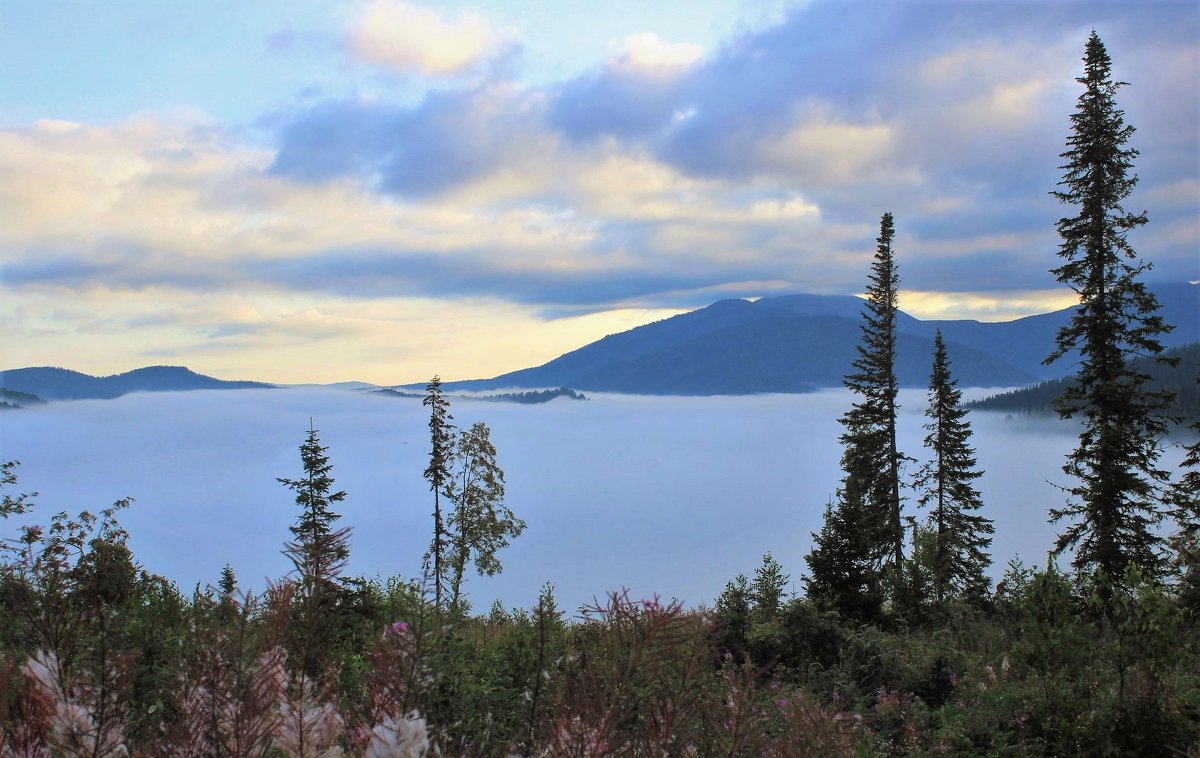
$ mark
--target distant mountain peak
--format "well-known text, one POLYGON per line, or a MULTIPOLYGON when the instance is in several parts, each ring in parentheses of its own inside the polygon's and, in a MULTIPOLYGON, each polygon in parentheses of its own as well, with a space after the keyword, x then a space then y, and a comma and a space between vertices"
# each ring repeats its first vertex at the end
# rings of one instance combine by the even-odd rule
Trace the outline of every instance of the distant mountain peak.
MULTIPOLYGON (((586 391, 643 394, 748 394, 760 392, 802 392, 821 387, 838 387, 851 367, 861 335, 861 313, 866 301, 858 296, 785 293, 754 300, 724 299, 708 306, 600 339, 538 366, 487 379, 444 383, 445 388, 463 390, 536 389, 569 386, 586 391)), ((1041 361, 1053 351, 1056 331, 1070 320, 1073 308, 1006 322, 981 322, 973 320, 920 320, 904 312, 898 313, 898 373, 904 386, 927 386, 935 331, 942 330, 949 351, 952 371, 962 386, 1012 387, 1032 383, 1068 370, 1069 360, 1047 369, 1041 361)), ((1189 321, 1166 340, 1167 347, 1197 340, 1197 285, 1177 284, 1154 287, 1167 322, 1189 321)))
POLYGON ((181 391, 207 389, 231 389, 270 388, 274 385, 259 382, 222 380, 197 373, 183 366, 148 366, 119 374, 97 377, 73 370, 55 367, 31 367, 0 372, 0 386, 9 390, 32 394, 46 400, 99 399, 112 399, 132 392, 147 391, 181 391))

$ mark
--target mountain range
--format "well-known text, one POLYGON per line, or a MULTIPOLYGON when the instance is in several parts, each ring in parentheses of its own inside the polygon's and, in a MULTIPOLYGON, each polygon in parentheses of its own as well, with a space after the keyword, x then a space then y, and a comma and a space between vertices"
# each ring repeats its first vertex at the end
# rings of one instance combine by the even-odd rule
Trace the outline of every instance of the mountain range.
MULTIPOLYGON (((747 300, 722 300, 707 307, 604 338, 538 366, 484 379, 443 383, 444 389, 477 391, 510 388, 566 387, 597 392, 694 395, 798 392, 841 385, 857 355, 863 300, 857 297, 798 294, 747 300)), ((897 376, 902 386, 927 386, 935 332, 940 329, 946 341, 953 374, 961 386, 998 387, 1022 386, 1071 373, 1079 357, 1069 354, 1048 367, 1041 363, 1054 349, 1057 330, 1069 322, 1074 307, 1006 322, 982 322, 971 320, 921 320, 902 312, 897 315, 897 376)), ((1177 327, 1161 340, 1166 348, 1200 341, 1200 285, 1181 283, 1153 286, 1165 321, 1177 327)))
MULTIPOLYGON (((707 307, 608 336, 538 366, 483 379, 443 382, 445 391, 480 391, 570 388, 583 391, 659 395, 721 395, 808 391, 841 385, 856 358, 864 299, 852 296, 793 294, 751 300, 721 300, 707 307)), ((963 387, 1020 387, 1071 374, 1079 358, 1069 354, 1047 367, 1041 361, 1053 351, 1058 330, 1070 321, 1074 308, 1003 322, 982 322, 971 320, 922 320, 902 312, 898 313, 896 373, 902 387, 927 386, 935 332, 941 330, 947 345, 953 375, 963 387)), ((11 393, 25 393, 46 400, 112 398, 135 391, 262 388, 275 386, 258 382, 218 380, 181 367, 153 366, 107 377, 96 377, 62 368, 25 368, 0 372, 0 390, 7 390, 6 404, 31 404, 11 393)), ((1177 283, 1152 286, 1165 321, 1177 327, 1161 340, 1168 349, 1200 341, 1200 284, 1177 283)), ((363 391, 379 388, 363 382, 344 382, 334 386, 363 391)), ((424 383, 395 386, 397 390, 422 391, 424 383)))
POLYGON ((31 367, 0 372, 0 387, 12 393, 20 393, 43 400, 110 399, 134 392, 264 388, 269 388, 275 385, 249 381, 226 381, 203 375, 179 366, 152 366, 110 376, 96 377, 81 372, 55 367, 31 367))

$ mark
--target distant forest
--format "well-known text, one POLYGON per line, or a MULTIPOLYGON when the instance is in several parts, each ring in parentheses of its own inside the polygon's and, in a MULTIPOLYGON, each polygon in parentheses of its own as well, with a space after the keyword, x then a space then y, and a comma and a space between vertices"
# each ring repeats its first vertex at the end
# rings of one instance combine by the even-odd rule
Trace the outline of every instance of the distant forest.
MULTIPOLYGON (((1172 390, 1176 397, 1168 410, 1169 415, 1179 418, 1181 426, 1189 426, 1200 420, 1200 385, 1196 382, 1200 374, 1200 343, 1194 343, 1163 352, 1164 357, 1179 359, 1175 366, 1158 363, 1149 359, 1141 359, 1135 362, 1136 367, 1152 377, 1146 386, 1149 391, 1172 390)), ((1055 401, 1074 378, 1074 376, 1045 381, 1030 387, 999 394, 964 404, 971 409, 1005 411, 1023 416, 1050 415, 1054 413, 1055 401)))

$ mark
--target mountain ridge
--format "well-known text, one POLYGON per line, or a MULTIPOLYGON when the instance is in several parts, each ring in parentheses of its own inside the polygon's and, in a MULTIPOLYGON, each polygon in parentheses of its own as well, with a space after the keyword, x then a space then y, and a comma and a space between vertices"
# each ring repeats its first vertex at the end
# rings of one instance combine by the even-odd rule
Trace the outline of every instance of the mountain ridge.
MULTIPOLYGON (((505 373, 491 378, 443 382, 445 389, 470 391, 570 386, 584 391, 690 395, 798 392, 841 385, 857 355, 863 299, 847 295, 788 294, 755 300, 722 299, 707 307, 606 336, 535 367, 505 373)), ((951 357, 952 369, 961 386, 1000 387, 1022 386, 1068 374, 1078 355, 1069 354, 1048 368, 1041 361, 1054 350, 1054 340, 1059 328, 1069 322, 1074 307, 1003 322, 982 322, 975 320, 921 320, 901 311, 898 315, 897 371, 902 387, 926 386, 935 332, 941 330, 951 357)), ((1163 341, 1166 348, 1199 340, 1200 287, 1189 282, 1151 286, 1160 301, 1162 315, 1179 327, 1163 341)), ((417 389, 422 384, 407 384, 402 388, 417 389)))
POLYGON ((149 366, 107 376, 94 376, 74 370, 59 367, 41 366, 0 371, 0 387, 11 391, 34 395, 44 400, 112 399, 134 392, 181 391, 208 389, 227 389, 274 388, 273 384, 249 381, 226 381, 203 375, 181 366, 149 366))
MULTIPOLYGON (((655 395, 727 395, 807 391, 841 386, 856 357, 864 299, 847 295, 786 294, 753 300, 724 299, 702 308, 607 336, 538 365, 489 378, 442 382, 446 391, 538 390, 570 387, 581 391, 655 395)), ((1070 374, 1079 357, 1070 353, 1047 368, 1041 361, 1054 350, 1055 335, 1070 319, 1073 307, 1004 322, 965 320, 921 320, 901 311, 897 317, 897 375, 902 387, 926 387, 935 333, 941 329, 950 356, 952 373, 961 387, 1022 387, 1070 374)), ((0 388, 49 400, 114 398, 130 392, 279 387, 263 382, 218 380, 179 366, 151 366, 100 378, 69 369, 43 366, 0 371, 0 388)), ((1178 327, 1161 341, 1166 349, 1200 341, 1200 284, 1178 283, 1152 286, 1165 320, 1178 327)), ((330 386, 362 390, 383 387, 369 383, 345 382, 330 386)), ((424 390, 424 382, 391 386, 403 390, 424 390)))

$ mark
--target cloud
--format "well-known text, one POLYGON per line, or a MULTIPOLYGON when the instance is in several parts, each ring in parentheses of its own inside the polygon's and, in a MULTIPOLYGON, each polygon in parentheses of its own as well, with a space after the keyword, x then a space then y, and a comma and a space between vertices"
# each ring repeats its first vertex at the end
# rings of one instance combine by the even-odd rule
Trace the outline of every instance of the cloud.
MULTIPOLYGON (((260 319, 204 317, 187 331, 193 345, 208 344, 232 360, 234 343, 258 348, 272 337, 289 344, 289 323, 343 338, 359 352, 388 330, 331 316, 304 320, 304 299, 322 299, 320 313, 437 300, 462 308, 507 307, 521 330, 545 319, 616 309, 674 310, 724 296, 752 296, 789 289, 839 293, 862 289, 881 212, 895 212, 902 287, 928 295, 977 291, 984 298, 1053 286, 1054 222, 1065 210, 1051 197, 1075 99, 1083 40, 1094 23, 1108 44, 1118 77, 1134 82, 1118 94, 1136 133, 1140 182, 1129 206, 1150 211, 1151 224, 1130 236, 1135 248, 1153 262, 1155 279, 1195 278, 1200 114, 1191 95, 1200 88, 1200 11, 1177 4, 1135 5, 879 4, 815 2, 796 5, 770 26, 754 28, 705 49, 646 32, 623 37, 593 69, 564 81, 532 86, 513 78, 518 68, 494 67, 510 38, 474 16, 450 17, 413 5, 369 5, 344 40, 353 55, 366 56, 367 36, 390 39, 410 57, 389 59, 421 82, 353 71, 349 83, 271 114, 267 133, 230 128, 194 112, 149 113, 99 126, 47 120, 0 129, 0 286, 25 314, 58 298, 92 297, 109 309, 119 292, 179 300, 239 293, 266 303, 260 319), (431 31, 415 41, 387 29, 416 17, 431 31), (459 65, 434 57, 433 49, 472 51, 459 65)), ((459 355, 480 354, 467 342, 485 320, 472 315, 457 338, 459 355)), ((425 349, 420 323, 404 317, 402 345, 425 349)), ((164 350, 166 328, 138 322, 164 350)), ((55 328, 50 320, 30 318, 29 332, 55 328)), ((993 307, 958 299, 967 314, 993 307)), ((574 323, 580 343, 598 336, 574 323)))
POLYGON ((431 76, 445 76, 476 72, 493 58, 500 54, 509 43, 507 36, 499 31, 478 13, 464 11, 451 20, 429 8, 397 0, 376 0, 368 5, 346 34, 347 49, 354 55, 371 64, 401 73, 431 76))
POLYGON ((1006 290, 991 292, 924 291, 905 289, 900 292, 900 307, 907 313, 922 319, 970 319, 982 321, 1008 321, 1033 313, 1044 313, 1067 308, 1079 304, 1076 293, 1059 289, 1029 290, 1006 290))
POLYGON ((618 68, 634 69, 656 73, 673 73, 698 61, 703 56, 703 49, 698 45, 687 43, 668 43, 652 32, 641 32, 624 38, 619 54, 609 64, 618 68))
POLYGON ((443 193, 503 167, 532 159, 545 147, 553 148, 553 138, 539 130, 541 97, 508 83, 488 83, 467 88, 429 93, 418 106, 396 108, 384 104, 347 101, 326 102, 297 113, 281 131, 279 148, 272 169, 278 175, 315 182, 350 176, 382 191, 406 196, 423 197, 443 193))

